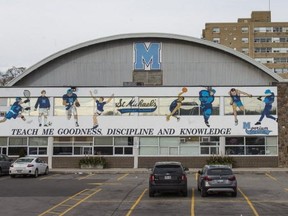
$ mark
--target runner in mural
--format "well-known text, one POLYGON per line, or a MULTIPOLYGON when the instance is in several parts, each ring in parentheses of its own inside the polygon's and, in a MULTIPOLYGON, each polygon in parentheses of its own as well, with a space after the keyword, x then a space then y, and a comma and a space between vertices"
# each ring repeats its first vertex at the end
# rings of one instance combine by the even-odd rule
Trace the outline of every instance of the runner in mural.
POLYGON ((104 102, 104 97, 100 97, 97 99, 93 94, 91 90, 90 93, 90 94, 96 104, 96 108, 95 111, 93 115, 93 126, 92 130, 93 129, 99 128, 97 127, 99 126, 97 116, 100 116, 104 111, 104 106, 107 104, 113 99, 114 95, 113 93, 110 98, 105 101, 104 102))
POLYGON ((169 109, 170 110, 170 114, 166 115, 166 120, 169 121, 171 117, 172 116, 176 118, 178 122, 179 120, 180 122, 180 117, 177 115, 181 114, 179 112, 182 105, 182 101, 183 102, 185 98, 181 95, 187 92, 189 90, 185 87, 183 87, 181 92, 178 95, 177 99, 175 99, 175 100, 171 102, 169 109))
POLYGON ((204 119, 204 121, 207 127, 210 127, 209 120, 210 117, 212 113, 213 109, 212 103, 214 102, 214 96, 216 92, 216 90, 211 87, 206 87, 206 89, 200 91, 199 94, 199 99, 201 103, 200 106, 204 119))
POLYGON ((41 96, 39 96, 35 104, 34 108, 35 112, 39 106, 39 110, 38 119, 39 127, 43 126, 42 125, 42 116, 44 119, 44 126, 47 127, 48 125, 47 118, 48 120, 48 115, 50 108, 50 102, 48 97, 46 97, 46 91, 44 90, 41 91, 41 96))
POLYGON ((81 106, 77 98, 77 93, 76 95, 73 91, 73 89, 68 89, 66 94, 64 94, 62 98, 63 100, 62 104, 65 106, 67 119, 70 120, 73 114, 75 122, 75 126, 78 127, 79 127, 78 120, 77 107, 81 106))
POLYGON ((231 88, 231 89, 228 94, 230 95, 231 99, 230 105, 232 106, 233 110, 235 124, 236 126, 238 125, 237 112, 237 107, 242 111, 246 110, 245 109, 240 97, 241 94, 244 95, 251 97, 252 97, 252 95, 234 88, 231 88))
POLYGON ((263 93, 266 95, 263 101, 261 96, 257 98, 259 100, 264 102, 265 104, 264 110, 262 112, 259 120, 254 124, 257 125, 261 125, 261 122, 265 116, 268 118, 275 120, 277 122, 278 122, 278 118, 273 117, 275 116, 270 115, 270 112, 272 108, 272 105, 275 99, 275 96, 273 92, 272 93, 270 89, 268 89, 263 93))
MULTIPOLYGON (((30 107, 24 107, 20 106, 25 103, 29 103, 30 101, 30 99, 27 99, 23 101, 21 97, 16 97, 15 101, 12 106, 11 106, 9 111, 5 114, 4 118, 0 120, 0 123, 2 123, 6 121, 7 119, 9 120, 13 118, 13 119, 17 119, 15 118, 19 117, 24 121, 26 121, 26 119, 24 115, 22 114, 25 109, 26 111, 30 110, 30 107)), ((31 123, 33 121, 27 121, 27 123, 31 123)))

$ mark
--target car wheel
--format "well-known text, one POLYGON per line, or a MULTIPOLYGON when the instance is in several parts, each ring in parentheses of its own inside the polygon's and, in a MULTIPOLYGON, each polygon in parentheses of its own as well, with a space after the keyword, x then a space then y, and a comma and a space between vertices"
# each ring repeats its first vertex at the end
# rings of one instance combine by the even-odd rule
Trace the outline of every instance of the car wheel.
POLYGON ((15 175, 10 175, 11 178, 15 178, 15 175))
POLYGON ((201 191, 201 195, 202 197, 206 197, 207 195, 207 189, 203 186, 202 185, 201 191))
POLYGON ((0 167, 0 176, 2 176, 3 172, 2 174, 2 169, 0 167))
POLYGON ((233 192, 232 191, 232 195, 231 193, 232 197, 237 197, 237 189, 233 192))
POLYGON ((49 169, 48 166, 45 170, 45 171, 44 175, 48 175, 49 173, 49 169))
POLYGON ((34 175, 35 178, 37 178, 39 173, 38 174, 38 169, 36 169, 34 175))
POLYGON ((198 191, 201 191, 201 188, 199 187, 199 183, 197 186, 198 191))
POLYGON ((149 197, 154 197, 154 191, 149 189, 149 197))

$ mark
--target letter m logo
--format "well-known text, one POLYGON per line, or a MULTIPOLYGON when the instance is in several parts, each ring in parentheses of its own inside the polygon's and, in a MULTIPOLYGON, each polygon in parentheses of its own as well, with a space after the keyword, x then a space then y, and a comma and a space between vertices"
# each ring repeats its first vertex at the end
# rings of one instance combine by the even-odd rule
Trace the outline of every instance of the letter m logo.
POLYGON ((145 42, 141 42, 143 43, 134 43, 134 70, 147 70, 145 71, 151 70, 149 71, 156 70, 161 70, 161 43, 145 42))

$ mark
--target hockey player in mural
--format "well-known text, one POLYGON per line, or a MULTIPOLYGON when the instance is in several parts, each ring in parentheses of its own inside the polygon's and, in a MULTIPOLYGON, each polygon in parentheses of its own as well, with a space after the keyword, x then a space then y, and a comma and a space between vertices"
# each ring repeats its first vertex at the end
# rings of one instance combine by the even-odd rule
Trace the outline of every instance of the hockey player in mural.
POLYGON ((235 124, 237 127, 238 123, 237 112, 237 107, 242 111, 246 110, 245 109, 243 104, 241 100, 241 96, 239 95, 245 95, 249 97, 252 97, 252 95, 234 88, 231 88, 231 89, 228 94, 230 95, 231 99, 230 105, 232 106, 233 110, 235 124))
POLYGON ((213 108, 212 104, 214 101, 214 96, 216 92, 216 90, 211 87, 207 87, 206 89, 200 91, 199 94, 199 99, 201 103, 200 106, 200 108, 202 112, 204 119, 204 121, 207 127, 210 127, 209 119, 212 114, 213 108))
POLYGON ((62 98, 63 100, 62 104, 65 106, 67 119, 70 120, 73 114, 75 122, 75 126, 78 127, 79 127, 78 119, 77 108, 78 106, 79 108, 80 104, 78 100, 77 94, 74 93, 75 89, 68 89, 66 94, 64 94, 62 98))
POLYGON ((42 125, 42 116, 44 119, 44 126, 47 127, 50 122, 48 123, 47 121, 50 108, 50 103, 49 99, 46 95, 46 90, 42 90, 41 92, 41 96, 38 97, 34 107, 35 112, 39 106, 39 110, 38 119, 39 127, 43 126, 42 125))
POLYGON ((183 102, 185 98, 181 95, 187 92, 189 90, 185 87, 183 87, 181 92, 178 95, 177 99, 173 100, 170 105, 169 108, 170 114, 167 114, 166 116, 166 120, 169 121, 171 117, 171 116, 177 119, 178 122, 180 119, 180 117, 178 115, 181 113, 179 112, 182 105, 182 101, 183 102))
MULTIPOLYGON (((91 90, 90 93, 90 94, 96 104, 96 108, 94 113, 93 116, 93 129, 94 129, 98 128, 99 124, 98 121, 97 116, 100 116, 104 111, 104 106, 107 104, 113 99, 114 95, 113 93, 110 98, 105 101, 104 102, 104 97, 100 97, 97 99, 93 94, 91 90)), ((93 91, 96 92, 98 91, 93 91)))
MULTIPOLYGON (((15 118, 19 117, 24 121, 26 121, 26 119, 24 115, 22 114, 26 109, 26 111, 30 110, 30 107, 22 107, 22 104, 29 103, 30 101, 30 99, 27 99, 23 101, 21 97, 16 97, 15 101, 11 107, 10 107, 9 111, 5 114, 4 118, 0 120, 0 123, 2 123, 6 121, 8 118, 8 120, 13 119, 17 119, 15 118)), ((27 121, 27 123, 31 123, 31 121, 27 121)))
POLYGON ((255 124, 256 125, 261 125, 261 123, 264 117, 266 116, 268 118, 275 120, 277 122, 278 122, 278 118, 275 117, 270 114, 271 108, 272 110, 272 105, 275 99, 275 96, 273 92, 272 93, 270 89, 268 89, 263 93, 266 95, 263 101, 261 96, 257 98, 259 100, 264 102, 265 104, 264 110, 262 112, 260 118, 255 124))

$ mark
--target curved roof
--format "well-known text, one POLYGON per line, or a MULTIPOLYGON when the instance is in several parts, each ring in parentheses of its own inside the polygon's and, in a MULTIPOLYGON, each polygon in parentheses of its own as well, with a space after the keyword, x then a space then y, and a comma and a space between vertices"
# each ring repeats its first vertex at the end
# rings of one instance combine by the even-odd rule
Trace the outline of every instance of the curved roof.
POLYGON ((20 75, 11 81, 7 86, 12 86, 16 84, 20 80, 40 67, 57 58, 66 54, 82 48, 87 47, 98 44, 105 43, 112 41, 142 38, 161 38, 179 40, 198 44, 220 50, 229 54, 237 57, 260 69, 262 71, 271 77, 275 79, 275 81, 281 82, 285 80, 270 69, 246 55, 225 46, 208 41, 188 36, 174 34, 160 33, 134 33, 130 34, 124 34, 111 36, 97 39, 78 44, 65 49, 55 53, 55 54, 51 55, 37 63, 27 69, 20 75))

